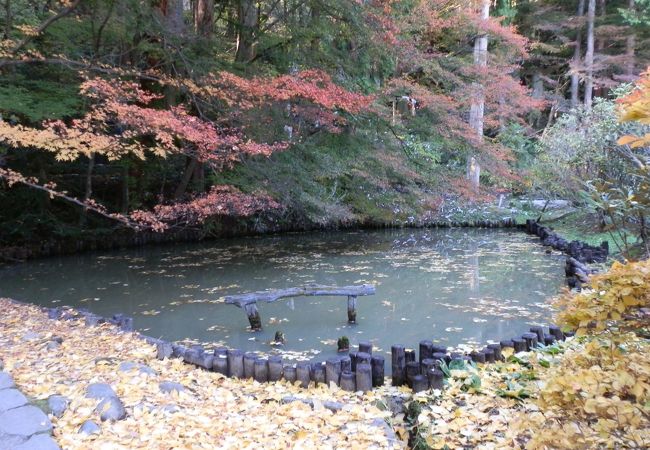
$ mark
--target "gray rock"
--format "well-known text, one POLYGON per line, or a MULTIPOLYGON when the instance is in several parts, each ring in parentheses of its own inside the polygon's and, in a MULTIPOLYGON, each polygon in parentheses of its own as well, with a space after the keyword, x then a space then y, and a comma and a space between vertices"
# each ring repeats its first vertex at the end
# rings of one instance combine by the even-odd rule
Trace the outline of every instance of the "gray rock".
POLYGON ((88 314, 87 316, 86 314, 84 321, 86 326, 91 327, 99 325, 103 323, 105 323, 106 320, 102 317, 98 315, 94 314, 88 314))
POLYGON ((60 448, 52 438, 52 437, 45 434, 36 434, 29 439, 25 442, 15 447, 14 446, 14 450, 60 450, 60 448))
POLYGON ((180 409, 177 405, 173 404, 168 404, 170 405, 165 405, 160 408, 161 411, 172 414, 177 412, 181 410, 180 409))
POLYGON ((5 389, 0 391, 0 412, 3 412, 15 408, 26 405, 28 402, 26 397, 16 389, 5 389))
POLYGON ((172 344, 167 342, 165 342, 157 344, 157 359, 162 360, 167 358, 171 358, 173 354, 173 349, 172 344))
POLYGON ((94 422, 90 420, 86 420, 82 425, 79 430, 79 433, 90 435, 93 434, 99 434, 101 433, 101 429, 99 425, 98 425, 94 422))
POLYGON ((100 417, 101 421, 108 421, 106 420, 114 421, 121 420, 126 417, 126 411, 122 402, 116 397, 107 397, 102 400, 98 405, 95 410, 96 412, 100 413, 100 417))
POLYGON ((4 372, 0 372, 0 389, 5 389, 14 387, 14 383, 12 378, 8 373, 4 372))
POLYGON ((148 366, 144 364, 131 362, 130 361, 126 361, 119 364, 118 370, 122 372, 127 372, 136 369, 140 372, 151 376, 156 375, 156 371, 148 366))
POLYGON ((176 382, 164 381, 166 382, 161 382, 159 385, 160 390, 164 393, 170 393, 173 391, 183 392, 186 388, 181 384, 176 382))
POLYGON ((46 344, 46 349, 50 351, 58 349, 61 345, 59 342, 53 341, 51 341, 46 344))
POLYGON ((113 397, 118 397, 114 391, 111 386, 105 383, 93 383, 88 386, 86 394, 86 398, 103 399, 113 397))
POLYGON ((23 443, 27 438, 23 436, 13 435, 8 435, 0 432, 0 450, 13 450, 19 445, 23 443))
POLYGON ((51 413, 56 417, 61 417, 69 405, 70 401, 69 399, 63 396, 59 395, 53 395, 48 398, 48 407, 51 413))
POLYGON ((31 331, 28 332, 24 334, 22 338, 23 341, 33 341, 41 339, 41 335, 35 332, 31 331))
POLYGON ((48 417, 38 408, 34 406, 28 405, 13 409, 0 414, 0 433, 20 435, 27 437, 36 433, 51 432, 52 425, 48 417))

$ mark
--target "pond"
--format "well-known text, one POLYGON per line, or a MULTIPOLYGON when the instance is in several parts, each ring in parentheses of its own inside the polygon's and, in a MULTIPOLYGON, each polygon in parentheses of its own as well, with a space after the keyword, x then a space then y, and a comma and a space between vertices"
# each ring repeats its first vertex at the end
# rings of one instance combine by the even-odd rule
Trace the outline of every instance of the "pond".
POLYGON ((545 324, 552 313, 547 299, 560 291, 563 281, 563 256, 546 254, 538 239, 517 231, 462 229, 401 230, 301 233, 171 245, 44 259, 0 269, 0 295, 47 306, 67 305, 85 308, 106 317, 118 312, 133 316, 136 328, 146 334, 174 341, 183 340, 250 350, 283 353, 285 359, 321 359, 336 353, 336 338, 346 335, 352 344, 370 340, 379 351, 389 352, 392 343, 415 347, 423 338, 451 346, 481 345, 527 331, 531 324, 545 324), (224 303, 224 295, 298 286, 309 283, 331 285, 376 284, 376 295, 357 299, 357 325, 347 325, 347 297, 301 297, 258 305, 264 327, 261 332, 251 332, 243 309, 224 303), (283 331, 287 342, 282 348, 270 344, 276 331, 283 331))

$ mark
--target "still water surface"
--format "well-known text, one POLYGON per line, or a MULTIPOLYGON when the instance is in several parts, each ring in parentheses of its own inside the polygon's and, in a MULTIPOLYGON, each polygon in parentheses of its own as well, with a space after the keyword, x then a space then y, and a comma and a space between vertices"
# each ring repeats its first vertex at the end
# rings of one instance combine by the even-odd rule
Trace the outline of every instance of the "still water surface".
POLYGON ((558 255, 547 255, 536 239, 519 232, 495 230, 450 229, 444 230, 403 230, 289 234, 154 247, 44 259, 0 269, 0 295, 49 306, 66 305, 86 308, 105 317, 119 312, 134 316, 135 327, 146 334, 171 340, 190 340, 251 350, 283 352, 287 359, 320 358, 336 353, 336 339, 345 334, 353 344, 361 340, 371 341, 382 351, 389 352, 392 343, 414 346, 424 338, 454 346, 471 345, 504 338, 527 330, 531 324, 545 324, 552 313, 546 299, 558 292, 563 284, 563 258, 558 255), (343 297, 302 297, 259 305, 264 328, 263 332, 251 333, 243 309, 222 303, 225 295, 275 288, 299 286, 307 283, 338 285, 373 283, 377 286, 377 295, 357 298, 357 325, 347 325, 347 299, 343 297), (282 349, 269 344, 278 329, 285 334, 287 341, 282 349))

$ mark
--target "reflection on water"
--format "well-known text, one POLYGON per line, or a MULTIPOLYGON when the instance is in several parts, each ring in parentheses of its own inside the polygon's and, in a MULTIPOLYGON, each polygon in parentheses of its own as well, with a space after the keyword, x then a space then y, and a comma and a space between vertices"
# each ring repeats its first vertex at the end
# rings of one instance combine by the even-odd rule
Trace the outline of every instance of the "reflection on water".
POLYGON ((335 353, 335 340, 345 334, 354 343, 368 339, 383 351, 390 351, 390 345, 398 342, 413 347, 424 338, 454 346, 504 338, 527 330, 530 324, 544 323, 550 314, 546 298, 557 293, 563 281, 561 256, 545 255, 543 248, 522 232, 459 229, 454 230, 405 230, 294 234, 196 243, 46 259, 9 267, 0 271, 0 295, 45 305, 68 305, 87 308, 105 317, 120 312, 134 316, 136 328, 150 335, 171 340, 189 339, 252 350, 271 351, 270 343, 276 330, 284 331, 287 341, 283 349, 287 358, 335 353), (298 286, 307 283, 338 285, 373 283, 377 285, 377 295, 359 298, 357 302, 358 325, 347 325, 346 297, 302 297, 259 305, 264 327, 261 333, 247 331, 248 322, 242 309, 222 303, 225 295, 259 290, 298 286))

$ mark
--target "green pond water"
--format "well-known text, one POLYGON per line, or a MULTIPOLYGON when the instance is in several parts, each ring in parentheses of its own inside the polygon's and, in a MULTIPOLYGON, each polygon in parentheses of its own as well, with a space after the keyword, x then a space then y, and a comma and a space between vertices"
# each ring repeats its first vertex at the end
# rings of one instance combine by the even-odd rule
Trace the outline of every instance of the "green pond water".
POLYGON ((552 312, 547 300, 559 291, 564 282, 562 255, 547 255, 537 239, 515 231, 459 229, 428 229, 290 234, 151 247, 37 260, 0 269, 0 295, 47 306, 67 305, 86 308, 105 317, 119 312, 134 316, 135 328, 146 334, 171 340, 183 340, 267 352, 281 352, 287 360, 323 358, 336 353, 336 338, 347 335, 352 344, 370 340, 379 352, 390 352, 390 345, 399 343, 414 348, 423 338, 461 348, 513 336, 526 331, 533 324, 546 324, 552 312), (259 304, 264 330, 251 333, 244 310, 224 303, 224 295, 298 286, 310 283, 331 285, 376 284, 376 295, 357 299, 357 325, 347 325, 347 297, 300 297, 259 304), (287 340, 283 348, 270 344, 276 331, 283 331, 287 340))

